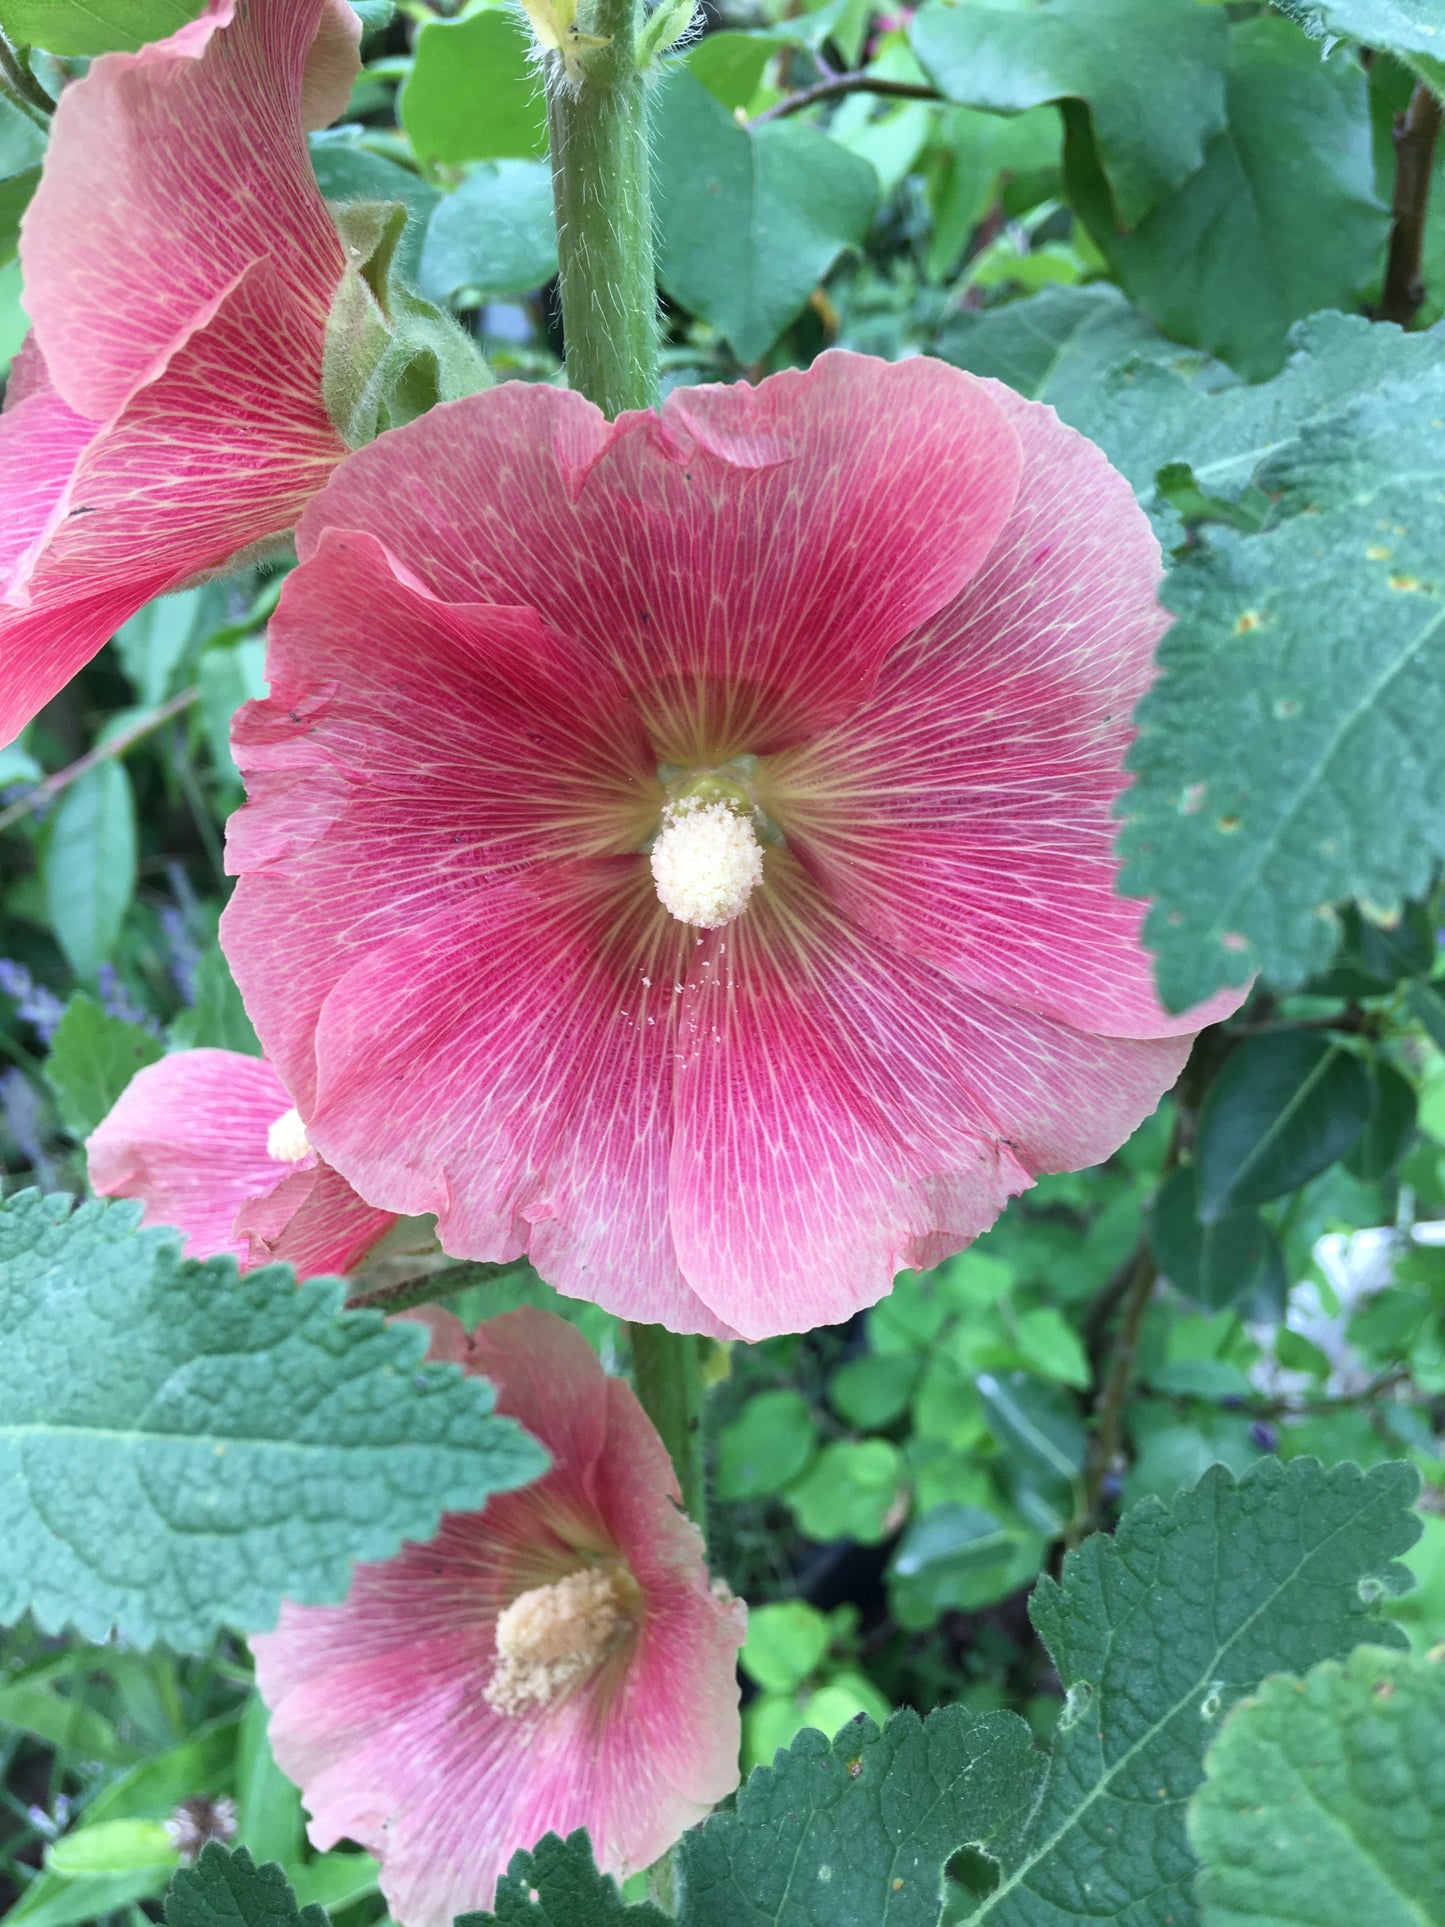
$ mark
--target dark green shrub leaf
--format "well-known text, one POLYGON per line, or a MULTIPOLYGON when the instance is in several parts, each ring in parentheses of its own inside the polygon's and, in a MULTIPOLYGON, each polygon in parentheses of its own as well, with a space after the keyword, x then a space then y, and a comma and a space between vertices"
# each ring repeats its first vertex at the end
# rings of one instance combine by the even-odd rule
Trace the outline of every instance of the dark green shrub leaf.
POLYGON ((1085 103, 1121 224, 1131 228, 1163 194, 1202 167, 1207 142, 1225 126, 1226 23, 1222 13, 1189 0, 1053 0, 1049 5, 928 5, 914 17, 911 43, 925 70, 947 97, 965 106, 1013 114, 1050 101, 1075 100, 1085 103))
POLYGON ((1370 1064, 1371 1106, 1360 1140, 1345 1160, 1346 1168, 1365 1182, 1378 1182, 1391 1174, 1414 1140, 1418 1103, 1414 1086, 1406 1076, 1383 1057, 1376 1056, 1370 1064))
POLYGON ((1149 1214, 1149 1238, 1155 1261, 1163 1275, 1183 1294, 1211 1310, 1229 1309, 1262 1289, 1274 1267, 1283 1267, 1277 1238, 1258 1212, 1251 1208, 1224 1211, 1207 1223, 1200 1219, 1196 1169, 1193 1165, 1173 1171, 1162 1185, 1149 1214))
POLYGON ((1263 1203, 1298 1188, 1353 1148, 1370 1113, 1372 1096, 1368 1075, 1359 1058, 1340 1044, 1312 1032, 1282 1031, 1247 1038, 1231 1052, 1209 1089, 1199 1116, 1195 1153, 1199 1216, 1205 1224, 1242 1207, 1263 1203))
POLYGON ((1274 1927, 1285 1920, 1326 1927, 1445 1927, 1445 1665, 1426 1658, 1362 1645, 1343 1661, 1320 1664, 1303 1679, 1272 1678, 1233 1714, 1206 1759, 1206 1780, 1191 1803, 1188 1832, 1201 1862, 1199 1893, 1205 1927, 1274 1927))
POLYGON ((1209 142, 1202 166, 1156 203, 1135 227, 1121 222, 1107 183, 1108 160, 1079 139, 1069 147, 1071 197, 1129 297, 1170 335, 1215 352, 1252 380, 1272 375, 1283 365, 1289 325, 1322 307, 1352 307, 1378 268, 1389 216, 1375 194, 1365 76, 1353 61, 1321 62, 1318 49, 1284 19, 1261 14, 1230 29, 1226 91, 1227 127, 1209 142))
POLYGON ((73 994, 54 1036, 44 1069, 46 1078, 55 1094, 62 1121, 75 1138, 85 1138, 103 1120, 137 1071, 163 1056, 161 1041, 141 1026, 112 1016, 84 992, 73 994))
POLYGON ((658 87, 653 112, 654 188, 659 240, 658 275, 668 295, 719 329, 744 363, 760 357, 795 316, 844 248, 861 244, 877 200, 877 179, 872 166, 815 128, 789 118, 754 129, 745 128, 684 68, 678 68, 658 87))
POLYGON ((126 769, 113 757, 86 771, 65 791, 48 825, 40 861, 47 910, 56 940, 77 978, 93 983, 101 965, 111 957, 134 892, 137 857, 137 833, 133 795, 126 769))
POLYGON ((343 1313, 340 1280, 295 1281, 286 1267, 268 1267, 238 1279, 232 1261, 181 1262, 173 1233, 137 1230, 138 1207, 128 1203, 80 1205, 27 1192, 0 1204, 0 1320, 7 1337, 7 1403, 0 1425, 0 1617, 9 1623, 29 1609, 46 1631, 70 1625, 94 1641, 116 1628, 131 1642, 199 1650, 222 1624, 253 1631, 272 1625, 282 1595, 310 1603, 342 1596, 354 1560, 389 1558, 404 1538, 426 1539, 445 1509, 469 1509, 538 1475, 545 1455, 509 1421, 491 1416, 491 1388, 447 1365, 424 1364, 425 1330, 367 1312, 343 1313), (298 1494, 305 1494, 305 1532, 295 1530, 298 1494))

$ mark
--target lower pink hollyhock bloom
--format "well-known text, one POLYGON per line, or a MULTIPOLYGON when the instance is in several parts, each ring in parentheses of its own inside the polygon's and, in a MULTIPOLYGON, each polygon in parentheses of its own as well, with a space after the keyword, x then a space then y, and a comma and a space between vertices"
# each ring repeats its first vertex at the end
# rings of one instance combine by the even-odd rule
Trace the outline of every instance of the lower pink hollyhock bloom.
POLYGON ((517 383, 436 411, 352 457, 308 511, 268 646, 271 698, 242 712, 234 734, 251 801, 230 823, 229 862, 240 877, 222 937, 248 1006, 319 1147, 364 1195, 399 1212, 436 1212, 441 1245, 456 1256, 501 1259, 524 1252, 556 1287, 634 1319, 751 1338, 843 1320, 887 1291, 898 1269, 932 1265, 979 1234, 1038 1173, 1086 1167, 1113 1152, 1174 1082, 1197 1028, 1240 1001, 1236 992, 1180 1017, 1160 1007, 1139 930, 1145 906, 1117 896, 1114 837, 1133 707, 1153 675, 1160 552, 1124 478, 1049 409, 927 358, 894 364, 833 352, 757 385, 676 390, 660 410, 607 420, 581 396, 517 383))
POLYGON ((679 1509, 676 1480, 663 1445, 628 1385, 606 1376, 586 1340, 553 1314, 525 1308, 482 1324, 470 1340, 450 1313, 430 1310, 431 1357, 455 1361, 495 1382, 498 1407, 548 1447, 552 1469, 528 1489, 491 1498, 484 1513, 447 1516, 437 1537, 384 1564, 358 1566, 348 1598, 338 1607, 284 1606, 277 1631, 251 1640, 277 1762, 301 1787, 319 1849, 350 1837, 380 1858, 382 1889, 401 1927, 448 1927, 456 1914, 488 1905, 512 1854, 551 1832, 587 1827, 601 1867, 620 1876, 649 1865, 737 1784, 740 1730, 735 1655, 744 1633, 744 1607, 710 1588, 698 1530, 679 1509))
POLYGON ((192 1259, 231 1254, 243 1270, 272 1260, 290 1263, 301 1277, 351 1271, 392 1228, 396 1215, 372 1209, 311 1149, 285 1088, 269 1062, 233 1051, 204 1048, 171 1054, 138 1072, 111 1111, 86 1142, 90 1181, 96 1194, 141 1200, 144 1223, 177 1227, 185 1234, 184 1251, 192 1259))
POLYGON ((325 323, 346 259, 311 168, 304 134, 344 108, 358 64, 359 17, 343 0, 210 0, 200 18, 134 54, 105 54, 59 100, 40 185, 24 218, 20 249, 33 332, 13 370, 0 423, 0 744, 7 743, 133 612, 151 598, 288 529, 346 451, 322 404, 325 323))

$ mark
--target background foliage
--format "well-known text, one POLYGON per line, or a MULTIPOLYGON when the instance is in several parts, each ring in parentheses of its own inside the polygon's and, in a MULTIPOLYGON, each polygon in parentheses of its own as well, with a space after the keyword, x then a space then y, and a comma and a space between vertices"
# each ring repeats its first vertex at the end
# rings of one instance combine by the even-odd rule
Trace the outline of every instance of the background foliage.
MULTIPOLYGON (((1435 0, 1003 0, 881 9, 868 0, 708 7, 652 91, 665 383, 751 378, 833 346, 943 357, 1046 402, 1106 448, 1152 517, 1169 563, 1164 675, 1143 706, 1122 836, 1126 886, 1150 897, 1161 992, 1175 1008, 1258 976, 1242 1012, 1203 1036, 1176 1094, 1106 1166, 1041 1182, 979 1243, 846 1326, 714 1355, 712 1561, 754 1607, 745 1652, 745 1765, 766 1769, 685 1848, 688 1927, 767 1919, 935 1927, 944 1868, 944 1918, 1042 1924, 1065 1893, 1130 1923, 1442 1920, 1438 1767, 1445 1713, 1432 1647, 1445 1638, 1445 976, 1440 953, 1445 620, 1445 153, 1426 172, 1417 290, 1390 257, 1398 136, 1445 75, 1445 20, 1435 0), (1358 1768, 1391 1759, 1388 1799, 1358 1768)), ((138 1068, 173 1046, 258 1047, 216 944, 225 820, 242 793, 226 739, 236 705, 259 692, 278 567, 192 588, 146 608, 0 759, 0 1317, 8 1348, 0 1443, 1 1887, 14 1927, 151 1920, 181 1859, 168 1818, 225 1836, 292 1882, 209 1852, 172 1890, 172 1922, 380 1919, 371 1860, 306 1848, 298 1796, 272 1764, 242 1642, 284 1592, 335 1596, 347 1567, 526 1473, 523 1448, 452 1373, 391 1372, 407 1343, 324 1287, 182 1265, 123 1208, 41 1206, 20 1191, 84 1194, 82 1142, 138 1068), (401 1478, 364 1431, 326 1441, 354 1504, 285 1531, 304 1438, 285 1402, 242 1400, 226 1438, 233 1483, 202 1461, 216 1426, 204 1310, 225 1303, 245 1326, 255 1377, 350 1397, 414 1451, 401 1478), (120 1330, 185 1392, 156 1420, 147 1383, 104 1370, 120 1330), (113 1528, 147 1485, 147 1459, 177 1508, 118 1549, 113 1528), (132 1442, 85 1456, 98 1422, 132 1442)), ((345 119, 312 142, 325 193, 406 203, 405 260, 422 290, 465 318, 502 378, 552 380, 561 368, 545 121, 521 16, 505 5, 365 2, 366 64, 345 119)), ((0 0, 0 20, 50 94, 98 53, 173 30, 193 0, 0 0)), ((496 1902, 507 1927, 659 1918, 598 1879, 582 1839, 538 1847, 496 1902)), ((46 145, 42 117, 0 100, 0 364, 25 332, 15 235, 46 145)), ((461 1301, 473 1317, 553 1296, 527 1276, 461 1301)), ((590 1307, 564 1305, 615 1369, 627 1364, 620 1328, 590 1307)))

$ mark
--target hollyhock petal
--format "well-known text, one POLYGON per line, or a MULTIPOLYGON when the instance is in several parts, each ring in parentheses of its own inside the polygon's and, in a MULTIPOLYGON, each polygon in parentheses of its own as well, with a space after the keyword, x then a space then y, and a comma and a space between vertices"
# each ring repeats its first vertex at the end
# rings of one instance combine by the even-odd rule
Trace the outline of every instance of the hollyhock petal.
POLYGON ((231 1235, 245 1246, 244 1269, 271 1262, 289 1263, 301 1279, 325 1273, 345 1274, 355 1269, 396 1223, 396 1215, 370 1207, 336 1171, 319 1158, 311 1158, 304 1169, 294 1169, 265 1195, 247 1199, 238 1209, 231 1235))
POLYGON ((432 1312, 433 1356, 449 1356, 495 1381, 499 1405, 549 1447, 553 1468, 529 1489, 493 1498, 483 1514, 447 1516, 437 1537, 383 1565, 357 1567, 349 1597, 340 1607, 284 1608, 277 1631, 252 1640, 277 1762, 301 1785, 318 1847, 347 1836, 378 1854, 389 1907, 409 1927, 447 1927, 458 1912, 489 1905, 510 1855, 548 1832, 588 1827, 601 1866, 621 1876, 649 1863, 736 1784, 739 1731, 734 1653, 742 1637, 741 1609, 710 1592, 697 1531, 677 1512, 675 1479, 660 1442, 625 1384, 608 1378, 580 1335, 548 1314, 523 1310, 483 1324, 470 1344, 447 1314, 432 1312), (642 1591, 643 1619, 626 1655, 545 1708, 507 1717, 495 1711, 484 1694, 494 1666, 496 1619, 517 1594, 598 1557, 622 1560, 642 1591))
POLYGON ((836 920, 789 857, 770 856, 768 889, 735 924, 707 934, 695 955, 682 1002, 669 1197, 673 1234, 683 1272, 705 1303, 749 1340, 840 1322, 887 1293, 897 1272, 918 1262, 915 1254, 938 1233, 956 1250, 991 1224, 1007 1199, 1032 1181, 981 1106, 972 1121, 954 1115, 947 1148, 909 1141, 906 1090, 830 1005, 828 943, 840 935, 836 920))
POLYGON ((21 399, 0 414, 0 597, 8 593, 13 582, 27 574, 35 552, 42 546, 59 508, 76 464, 96 434, 96 424, 74 413, 42 376, 21 399))
POLYGON ((302 74, 301 121, 305 129, 312 132, 327 127, 346 111, 360 70, 360 45, 363 27, 359 13, 347 0, 323 0, 315 35, 308 50, 302 74))
POLYGON ((349 1270, 396 1223, 393 1215, 372 1209, 311 1151, 299 1160, 279 1159, 267 1148, 270 1128, 292 1108, 289 1095, 270 1062, 239 1053, 202 1047, 169 1055, 139 1071, 86 1144, 91 1186, 98 1194, 140 1199, 145 1224, 171 1225, 183 1230, 187 1257, 232 1254, 243 1268, 275 1260, 291 1263, 302 1277, 349 1270))
POLYGON ((318 339, 346 261, 315 181, 304 141, 304 87, 318 29, 325 27, 312 72, 314 110, 339 95, 341 13, 324 0, 212 0, 199 19, 134 54, 105 54, 59 99, 42 178, 22 224, 21 251, 27 304, 56 386, 73 409, 98 421, 108 420, 140 384, 154 378, 203 313, 258 260, 270 259, 299 316, 308 316, 318 339))
POLYGON ((867 694, 887 653, 954 596, 983 561, 1012 504, 1020 458, 1014 431, 980 382, 922 357, 894 365, 831 352, 806 371, 786 371, 759 384, 674 390, 660 412, 626 415, 611 425, 581 396, 515 382, 426 416, 356 456, 308 514, 297 539, 305 559, 329 526, 375 532, 441 597, 532 606, 554 628, 588 645, 623 675, 664 760, 686 760, 706 738, 711 756, 766 752, 841 718, 867 694))
POLYGON ((268 262, 249 267, 198 331, 180 345, 159 378, 139 391, 109 426, 82 440, 82 426, 52 391, 36 392, 0 419, 0 464, 13 435, 19 461, 37 440, 33 489, 17 522, 38 513, 55 482, 65 448, 75 448, 76 460, 47 511, 49 532, 39 529, 17 561, 0 614, 0 743, 7 741, 77 672, 122 622, 153 597, 290 526, 345 451, 321 404, 319 342, 296 337, 292 306, 268 262))
POLYGON ((959 597, 891 658, 870 701, 831 733, 779 758, 771 774, 794 849, 844 909, 898 947, 939 966, 963 984, 1085 1030, 1123 1037, 1183 1036, 1237 1006, 1240 993, 1227 992, 1199 1010, 1175 1016, 1162 1009, 1140 934, 1145 906, 1116 895, 1115 804, 1128 783, 1122 760, 1132 736, 1131 711, 1153 676, 1153 648, 1169 622, 1154 593, 1161 573, 1157 543, 1127 484, 1098 449, 1044 408, 990 382, 1024 449, 1024 472, 1012 515, 983 567, 959 597))
POLYGON ((1090 1036, 977 996, 840 919, 797 866, 781 855, 771 860, 768 897, 758 911, 711 937, 696 959, 684 1001, 671 1188, 672 1223, 683 1270, 707 1304, 750 1339, 842 1320, 887 1292, 898 1269, 937 1262, 991 1225, 1006 1200, 1044 1171, 1081 1168, 1107 1157, 1151 1113, 1188 1056, 1189 1039, 1120 1040, 1090 1036))
POLYGON ((273 1190, 295 1168, 271 1158, 266 1147, 269 1127, 290 1108, 290 1098, 272 1066, 264 1060, 229 1051, 205 1048, 174 1053, 140 1070, 86 1144, 90 1181, 96 1194, 141 1199, 144 1223, 176 1226, 185 1232, 185 1255, 199 1259, 225 1252, 245 1260, 248 1244, 232 1230, 237 1213, 248 1200, 273 1190))
POLYGON ((316 1084, 307 1119, 311 1139, 365 1196, 400 1214, 436 1213, 438 1241, 453 1256, 502 1261, 525 1252, 560 1291, 590 1298, 622 1316, 730 1337, 732 1331, 691 1292, 677 1265, 666 1216, 670 1056, 685 957, 695 938, 661 913, 639 858, 547 865, 523 878, 502 879, 369 952, 329 993, 315 1030, 316 1084))

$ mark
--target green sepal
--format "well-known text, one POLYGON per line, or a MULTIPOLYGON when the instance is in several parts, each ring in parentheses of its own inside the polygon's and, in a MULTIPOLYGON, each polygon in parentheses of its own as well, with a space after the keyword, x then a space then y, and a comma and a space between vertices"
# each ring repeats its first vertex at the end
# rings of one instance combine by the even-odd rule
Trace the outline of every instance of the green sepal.
POLYGON ((480 352, 458 323, 409 285, 399 267, 399 252, 409 213, 404 203, 356 201, 331 208, 349 260, 328 317, 323 364, 323 398, 332 421, 350 448, 361 447, 385 430, 417 418, 435 404, 485 390, 493 381, 480 352))
POLYGON ((659 0, 659 4, 643 21, 639 30, 637 44, 637 66, 644 70, 650 62, 674 48, 690 32, 697 9, 695 0, 659 0))

